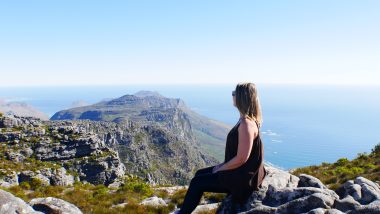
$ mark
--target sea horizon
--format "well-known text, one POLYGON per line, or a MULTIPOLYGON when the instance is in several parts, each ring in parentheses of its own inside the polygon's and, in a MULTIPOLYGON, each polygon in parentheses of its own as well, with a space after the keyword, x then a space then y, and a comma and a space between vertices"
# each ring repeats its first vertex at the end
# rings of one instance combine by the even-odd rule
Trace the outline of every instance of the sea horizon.
MULTIPOLYGON (((286 170, 304 166, 317 165, 323 162, 334 162, 338 159, 345 157, 352 160, 358 153, 369 152, 372 147, 380 141, 380 137, 376 132, 380 125, 379 109, 380 105, 376 96, 380 91, 380 85, 339 85, 317 84, 272 84, 257 84, 259 96, 262 105, 263 115, 263 125, 261 129, 264 145, 264 162, 286 170)), ((156 91, 165 97, 182 99, 189 108, 202 115, 225 123, 233 126, 236 122, 239 115, 236 108, 232 104, 231 92, 234 88, 235 84, 175 84, 171 85, 155 84, 131 84, 126 85, 62 86, 47 86, 1 87, 0 98, 8 102, 24 102, 29 104, 50 117, 56 112, 69 108, 76 102, 84 102, 88 104, 93 104, 105 99, 117 98, 126 94, 133 94, 141 90, 156 91)))

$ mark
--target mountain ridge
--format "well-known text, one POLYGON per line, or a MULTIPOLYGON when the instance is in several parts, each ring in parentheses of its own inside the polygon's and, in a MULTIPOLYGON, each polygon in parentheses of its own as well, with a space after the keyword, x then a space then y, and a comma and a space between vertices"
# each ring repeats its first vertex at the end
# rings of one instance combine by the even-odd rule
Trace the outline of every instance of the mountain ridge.
POLYGON ((120 97, 109 100, 96 103, 92 105, 68 109, 57 112, 49 119, 54 120, 78 120, 87 119, 97 121, 110 121, 118 123, 133 121, 148 125, 155 124, 161 125, 175 133, 183 133, 187 138, 196 140, 201 145, 208 154, 220 161, 224 161, 224 150, 227 133, 232 127, 219 121, 206 117, 197 113, 190 109, 182 99, 178 98, 168 98, 163 96, 156 91, 139 91, 134 94, 127 94, 120 97))

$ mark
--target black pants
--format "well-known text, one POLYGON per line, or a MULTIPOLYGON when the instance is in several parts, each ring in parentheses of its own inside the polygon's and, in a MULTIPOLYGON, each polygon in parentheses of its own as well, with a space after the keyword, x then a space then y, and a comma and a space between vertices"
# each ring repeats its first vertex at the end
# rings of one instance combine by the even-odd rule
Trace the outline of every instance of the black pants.
POLYGON ((208 167, 204 168, 198 170, 195 175, 192 179, 189 186, 179 213, 182 214, 190 214, 197 207, 204 192, 228 193, 229 193, 229 190, 225 189, 220 183, 217 178, 217 174, 212 172, 213 166, 208 167))

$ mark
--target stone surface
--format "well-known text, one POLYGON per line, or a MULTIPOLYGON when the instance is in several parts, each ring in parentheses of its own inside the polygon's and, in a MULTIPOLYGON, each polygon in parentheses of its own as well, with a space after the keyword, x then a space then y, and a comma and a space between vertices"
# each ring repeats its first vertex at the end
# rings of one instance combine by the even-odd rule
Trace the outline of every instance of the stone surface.
POLYGON ((158 206, 167 206, 166 202, 163 199, 156 196, 152 196, 154 197, 150 197, 145 199, 141 202, 140 203, 141 205, 158 206))
POLYGON ((41 212, 36 212, 34 209, 21 199, 17 197, 16 197, 10 193, 0 189, 0 213, 9 214, 36 214, 41 212))
POLYGON ((38 198, 32 199, 29 203, 35 210, 43 212, 43 213, 52 214, 58 213, 63 214, 82 214, 81 210, 79 210, 79 208, 72 204, 61 199, 56 198, 52 197, 49 197, 45 198, 38 198))
POLYGON ((270 166, 264 165, 269 173, 263 182, 262 187, 257 191, 253 192, 245 204, 234 204, 229 195, 224 199, 218 208, 216 214, 241 213, 305 213, 309 214, 326 213, 349 213, 353 214, 360 213, 380 213, 380 198, 379 200, 380 189, 377 184, 363 177, 359 176, 354 180, 350 180, 341 185, 336 192, 327 188, 320 180, 310 175, 302 174, 299 177, 292 175, 288 172, 270 166))

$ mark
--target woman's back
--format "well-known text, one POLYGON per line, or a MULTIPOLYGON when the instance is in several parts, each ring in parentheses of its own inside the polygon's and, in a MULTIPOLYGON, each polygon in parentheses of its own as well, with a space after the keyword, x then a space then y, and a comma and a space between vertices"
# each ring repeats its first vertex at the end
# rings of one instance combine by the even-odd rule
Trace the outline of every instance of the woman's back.
MULTIPOLYGON (((237 202, 243 203, 249 196, 254 190, 258 190, 266 174, 263 162, 264 158, 264 154, 263 143, 261 139, 259 127, 256 121, 255 121, 258 128, 258 135, 253 141, 251 152, 247 161, 242 165, 237 168, 229 170, 218 171, 219 179, 221 183, 231 190, 232 198, 237 202)), ((227 136, 225 152, 225 157, 224 164, 230 160, 237 155, 238 145, 239 141, 238 134, 238 128, 240 125, 240 120, 230 131, 227 136)))

